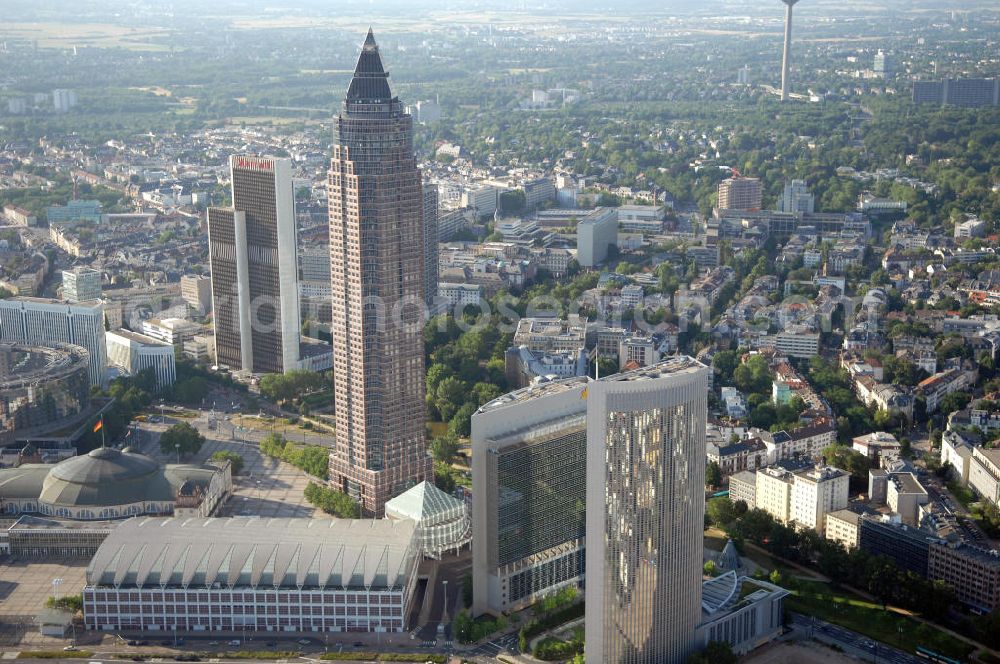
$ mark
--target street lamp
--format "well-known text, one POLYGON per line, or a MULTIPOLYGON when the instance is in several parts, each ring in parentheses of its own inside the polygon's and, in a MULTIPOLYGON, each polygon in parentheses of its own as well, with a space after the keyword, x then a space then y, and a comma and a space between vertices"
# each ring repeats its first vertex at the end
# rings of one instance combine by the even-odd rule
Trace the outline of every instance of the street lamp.
POLYGON ((179 443, 175 443, 175 448, 177 457, 177 461, 178 465, 180 463, 179 448, 179 443))
POLYGON ((442 580, 443 588, 443 608, 441 617, 441 621, 439 624, 439 631, 443 637, 446 637, 447 607, 447 591, 448 581, 446 580, 442 580))

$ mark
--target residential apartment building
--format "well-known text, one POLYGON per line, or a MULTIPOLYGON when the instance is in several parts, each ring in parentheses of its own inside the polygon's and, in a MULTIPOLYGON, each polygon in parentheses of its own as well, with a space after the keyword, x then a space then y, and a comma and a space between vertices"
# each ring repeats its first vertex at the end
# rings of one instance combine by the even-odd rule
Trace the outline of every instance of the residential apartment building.
POLYGON ((102 276, 100 272, 94 269, 86 267, 76 267, 69 270, 62 270, 62 298, 70 303, 76 303, 97 300, 101 299, 102 289, 102 276))
POLYGON ((940 459, 942 466, 949 465, 952 470, 953 476, 961 482, 963 486, 968 484, 969 480, 974 445, 964 436, 960 433, 949 429, 942 434, 940 459))
POLYGON ((766 446, 760 438, 750 438, 719 446, 712 444, 707 445, 707 461, 717 463, 725 476, 741 473, 743 471, 752 471, 767 465, 768 456, 766 446))
POLYGON ((861 515, 849 509, 839 509, 827 513, 825 517, 826 523, 824 534, 826 539, 839 542, 849 551, 859 546, 860 538, 860 523, 861 515))
POLYGON ((821 456, 822 450, 836 441, 836 428, 832 420, 825 418, 818 418, 808 425, 787 432, 781 431, 773 433, 763 431, 760 435, 764 441, 768 451, 769 463, 775 463, 787 459, 818 460, 821 456))
POLYGON ((25 209, 11 205, 5 205, 3 209, 4 217, 13 224, 29 227, 33 227, 37 225, 37 217, 25 209))
POLYGON ((974 385, 977 377, 977 372, 958 369, 950 369, 938 373, 923 380, 917 386, 916 391, 925 397, 927 413, 932 413, 936 411, 942 399, 948 394, 963 390, 974 385))
POLYGON ((933 542, 929 548, 928 565, 928 579, 943 581, 954 589, 955 595, 960 601, 984 613, 1000 609, 1000 554, 995 550, 988 550, 971 545, 959 543, 933 542))
POLYGON ((891 433, 883 432, 873 432, 852 439, 852 449, 864 455, 874 462, 876 466, 883 465, 882 461, 894 461, 899 458, 901 446, 897 439, 891 433))
POLYGON ((755 508, 764 510, 782 524, 787 524, 792 518, 792 500, 794 485, 794 475, 783 468, 777 467, 767 467, 756 471, 755 508))
POLYGON ((846 471, 831 467, 817 467, 795 474, 791 502, 791 517, 797 527, 810 528, 823 535, 826 523, 825 515, 830 512, 846 508, 848 504, 848 487, 850 475, 846 471))
POLYGON ((969 468, 968 484, 984 499, 995 504, 1000 503, 1000 448, 987 449, 980 447, 973 447, 969 468))
POLYGON ((742 501, 747 505, 748 509, 752 509, 756 508, 756 486, 757 482, 756 473, 752 470, 738 471, 729 477, 729 499, 734 502, 742 501))

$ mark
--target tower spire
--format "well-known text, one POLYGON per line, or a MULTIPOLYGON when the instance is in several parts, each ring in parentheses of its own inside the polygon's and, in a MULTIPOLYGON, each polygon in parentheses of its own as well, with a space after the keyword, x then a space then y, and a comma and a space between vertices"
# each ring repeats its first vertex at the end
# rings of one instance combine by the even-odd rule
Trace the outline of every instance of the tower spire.
POLYGON ((388 75, 383 66, 372 28, 370 27, 357 62, 353 78, 347 93, 347 100, 373 103, 391 100, 392 95, 388 82, 388 75))

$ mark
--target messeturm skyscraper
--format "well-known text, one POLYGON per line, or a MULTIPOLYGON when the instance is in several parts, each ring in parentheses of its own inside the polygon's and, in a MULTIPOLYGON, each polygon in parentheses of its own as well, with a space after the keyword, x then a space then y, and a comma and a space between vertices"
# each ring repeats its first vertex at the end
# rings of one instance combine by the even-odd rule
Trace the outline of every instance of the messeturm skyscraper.
POLYGON ((333 156, 328 180, 329 198, 336 444, 330 456, 330 480, 333 485, 360 500, 365 514, 381 515, 386 501, 424 479, 433 479, 432 459, 426 454, 423 356, 424 270, 423 188, 412 147, 412 119, 391 91, 374 36, 370 29, 339 115, 334 119, 333 156))

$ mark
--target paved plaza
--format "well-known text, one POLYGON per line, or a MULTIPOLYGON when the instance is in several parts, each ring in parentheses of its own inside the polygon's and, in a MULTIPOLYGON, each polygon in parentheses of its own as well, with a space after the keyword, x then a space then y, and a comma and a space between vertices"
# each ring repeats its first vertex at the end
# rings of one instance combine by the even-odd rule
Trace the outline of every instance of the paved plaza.
MULTIPOLYGON (((187 463, 202 463, 219 451, 232 451, 244 458, 244 466, 241 474, 234 477, 234 494, 219 512, 220 516, 303 517, 332 518, 304 501, 304 489, 310 481, 323 482, 290 465, 261 454, 258 445, 264 434, 260 432, 244 435, 234 432, 231 423, 220 419, 215 430, 209 429, 207 416, 187 420, 207 438, 199 454, 181 460, 187 463), (242 436, 251 440, 241 440, 242 436)), ((163 454, 158 448, 158 435, 166 425, 145 424, 139 436, 139 450, 163 463, 177 463, 173 454, 163 454)), ((316 435, 309 443, 325 440, 316 435)))
POLYGON ((62 579, 56 590, 59 596, 79 593, 84 585, 87 560, 75 559, 60 560, 54 559, 43 562, 4 559, 0 564, 0 646, 17 644, 25 640, 35 644, 48 644, 61 647, 66 643, 59 639, 42 637, 35 622, 37 616, 44 607, 46 600, 54 594, 53 579, 62 579))

